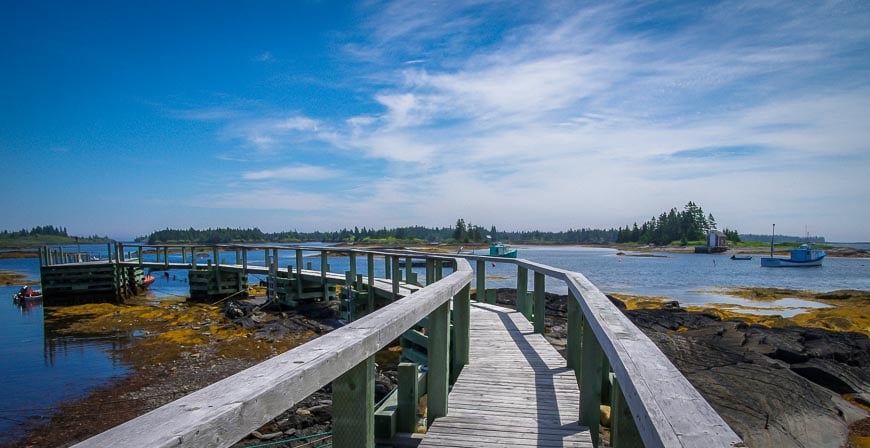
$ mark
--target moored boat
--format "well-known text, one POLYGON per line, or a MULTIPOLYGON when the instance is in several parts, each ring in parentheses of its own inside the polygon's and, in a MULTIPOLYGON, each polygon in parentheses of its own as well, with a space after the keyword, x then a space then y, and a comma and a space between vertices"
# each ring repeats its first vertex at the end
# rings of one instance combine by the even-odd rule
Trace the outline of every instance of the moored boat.
POLYGON ((143 288, 148 288, 155 281, 155 277, 151 275, 146 275, 143 279, 143 288))
POLYGON ((809 243, 800 245, 798 248, 789 250, 790 255, 789 258, 782 258, 774 257, 775 224, 773 224, 773 229, 771 237, 770 257, 761 257, 761 267, 813 267, 822 265, 822 261, 826 255, 825 251, 813 248, 809 243))
POLYGON ((731 260, 739 260, 744 261, 753 259, 752 258, 752 256, 746 255, 735 255, 737 254, 730 256, 731 260))
POLYGON ((761 267, 806 267, 821 266, 823 260, 826 255, 825 251, 812 248, 811 244, 802 244, 799 248, 789 250, 790 258, 766 257, 761 257, 761 267))
POLYGON ((42 294, 41 290, 35 290, 28 285, 24 285, 19 291, 19 292, 13 295, 13 301, 17 303, 21 303, 25 302, 29 300, 42 299, 42 294))
POLYGON ((489 256, 497 257, 510 258, 517 258, 517 249, 508 248, 505 244, 501 243, 495 243, 490 246, 489 256))

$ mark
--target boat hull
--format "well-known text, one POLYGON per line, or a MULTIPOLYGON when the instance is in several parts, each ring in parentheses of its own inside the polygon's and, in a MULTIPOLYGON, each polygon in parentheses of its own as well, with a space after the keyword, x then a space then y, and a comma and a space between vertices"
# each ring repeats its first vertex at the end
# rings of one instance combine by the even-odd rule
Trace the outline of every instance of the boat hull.
POLYGON ((823 256, 818 258, 804 261, 797 261, 781 258, 761 257, 761 267, 816 267, 822 265, 823 256))

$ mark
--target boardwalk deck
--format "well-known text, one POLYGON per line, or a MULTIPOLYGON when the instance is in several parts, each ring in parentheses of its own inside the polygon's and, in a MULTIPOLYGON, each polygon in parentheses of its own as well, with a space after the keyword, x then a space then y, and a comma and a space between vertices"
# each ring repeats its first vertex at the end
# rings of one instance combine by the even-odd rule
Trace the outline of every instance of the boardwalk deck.
POLYGON ((519 312, 493 305, 473 302, 471 313, 471 335, 470 362, 463 370, 450 392, 448 416, 435 419, 419 447, 500 447, 507 446, 530 447, 592 447, 592 442, 587 428, 578 424, 580 395, 573 371, 566 367, 566 362, 542 335, 533 333, 533 326, 519 312))

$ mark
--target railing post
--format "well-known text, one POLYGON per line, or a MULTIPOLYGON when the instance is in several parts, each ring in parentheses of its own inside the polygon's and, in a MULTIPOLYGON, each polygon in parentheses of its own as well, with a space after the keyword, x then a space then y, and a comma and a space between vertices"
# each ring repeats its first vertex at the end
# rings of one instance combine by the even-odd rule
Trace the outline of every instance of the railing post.
POLYGON ((415 363, 400 363, 398 367, 397 415, 396 428, 396 432, 414 433, 417 425, 418 385, 418 365, 415 363))
POLYGON ((518 265, 517 280, 516 307, 527 319, 531 320, 532 316, 532 307, 528 295, 528 269, 518 265))
POLYGON ((429 285, 435 282, 435 260, 427 257, 426 262, 426 285, 429 285))
POLYGON ((320 273, 321 275, 321 282, 324 300, 329 300, 328 283, 326 274, 329 268, 328 263, 328 255, 326 251, 321 251, 320 255, 321 261, 320 273))
POLYGON ((388 280, 392 279, 392 277, 391 256, 387 255, 384 256, 384 257, 385 279, 389 279, 388 280))
POLYGON ((567 320, 567 367, 573 369, 579 386, 581 374, 581 353, 582 349, 581 340, 582 333, 583 317, 578 300, 572 290, 568 290, 567 307, 568 311, 567 320))
POLYGON ((399 290, 401 278, 401 272, 399 264, 399 257, 392 257, 391 267, 393 275, 392 276, 392 300, 394 301, 399 299, 399 290))
POLYGON ((363 361, 343 374, 332 383, 333 399, 333 446, 337 448, 348 448, 357 447, 374 448, 374 395, 375 375, 374 356, 363 361))
POLYGON ((355 285, 355 281, 357 277, 357 264, 356 253, 350 252, 349 260, 350 282, 350 288, 355 289, 359 288, 359 286, 355 285))
POLYGON ((375 308, 375 295, 374 280, 375 276, 374 255, 368 252, 367 257, 367 267, 368 295, 367 312, 372 313, 375 308))
POLYGON ((406 257, 405 262, 405 282, 407 283, 411 283, 411 279, 413 272, 413 258, 411 257, 406 257))
POLYGON ((429 315, 428 357, 429 369, 427 376, 427 393, 428 397, 427 410, 428 416, 426 422, 430 425, 438 417, 446 416, 448 411, 449 358, 450 337, 449 332, 449 316, 450 304, 449 299, 429 315))
MULTIPOLYGON (((197 249, 194 245, 191 249, 191 257, 192 261, 191 264, 194 271, 197 267, 197 249)), ((156 254, 157 250, 155 247, 155 252, 156 254)))
POLYGON ((296 299, 300 301, 302 297, 303 285, 303 279, 302 275, 303 265, 303 251, 300 249, 296 249, 295 253, 296 263, 296 299))
POLYGON ((611 391, 611 446, 616 448, 629 447, 642 447, 643 443, 620 386, 618 379, 614 376, 611 391))
POLYGON ((594 447, 599 445, 599 431, 602 377, 604 355, 599 343, 588 322, 584 320, 582 339, 583 350, 581 363, 582 371, 580 389, 582 393, 580 407, 580 423, 588 426, 594 447))
POLYGON ((441 259, 436 259, 435 262, 435 281, 440 281, 443 277, 443 263, 441 259))
MULTIPOLYGON (((243 246, 241 253, 243 272, 244 275, 247 275, 248 265, 247 248, 243 246)), ((289 281, 290 277, 288 277, 289 281)))
MULTIPOLYGON (((213 275, 215 283, 215 294, 220 293, 221 289, 221 285, 220 266, 217 255, 217 249, 216 246, 213 250, 213 254, 214 256, 212 265, 213 267, 213 275)), ((168 256, 166 259, 166 263, 168 263, 168 256)))
POLYGON ((142 246, 140 246, 137 248, 137 252, 138 262, 139 266, 142 266, 143 262, 142 258, 143 256, 143 251, 142 246))
POLYGON ((545 331, 546 303, 545 284, 545 274, 536 272, 534 274, 534 320, 533 325, 535 333, 543 334, 545 331))
POLYGON ((466 284, 453 298, 453 348, 450 383, 455 383, 463 367, 469 363, 470 341, 470 284, 466 284))
POLYGON ((486 302, 485 274, 485 270, 486 260, 479 259, 476 263, 476 300, 482 303, 486 302))

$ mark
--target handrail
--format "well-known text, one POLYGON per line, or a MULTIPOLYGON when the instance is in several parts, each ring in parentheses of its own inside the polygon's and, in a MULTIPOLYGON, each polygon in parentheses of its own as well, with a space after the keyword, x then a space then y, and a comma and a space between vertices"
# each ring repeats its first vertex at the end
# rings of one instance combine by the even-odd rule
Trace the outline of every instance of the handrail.
POLYGON ((457 271, 400 300, 303 345, 261 363, 75 445, 79 447, 171 447, 230 446, 266 422, 371 357, 421 320, 440 308, 469 284, 473 275, 470 265, 465 260, 457 260, 457 271))

